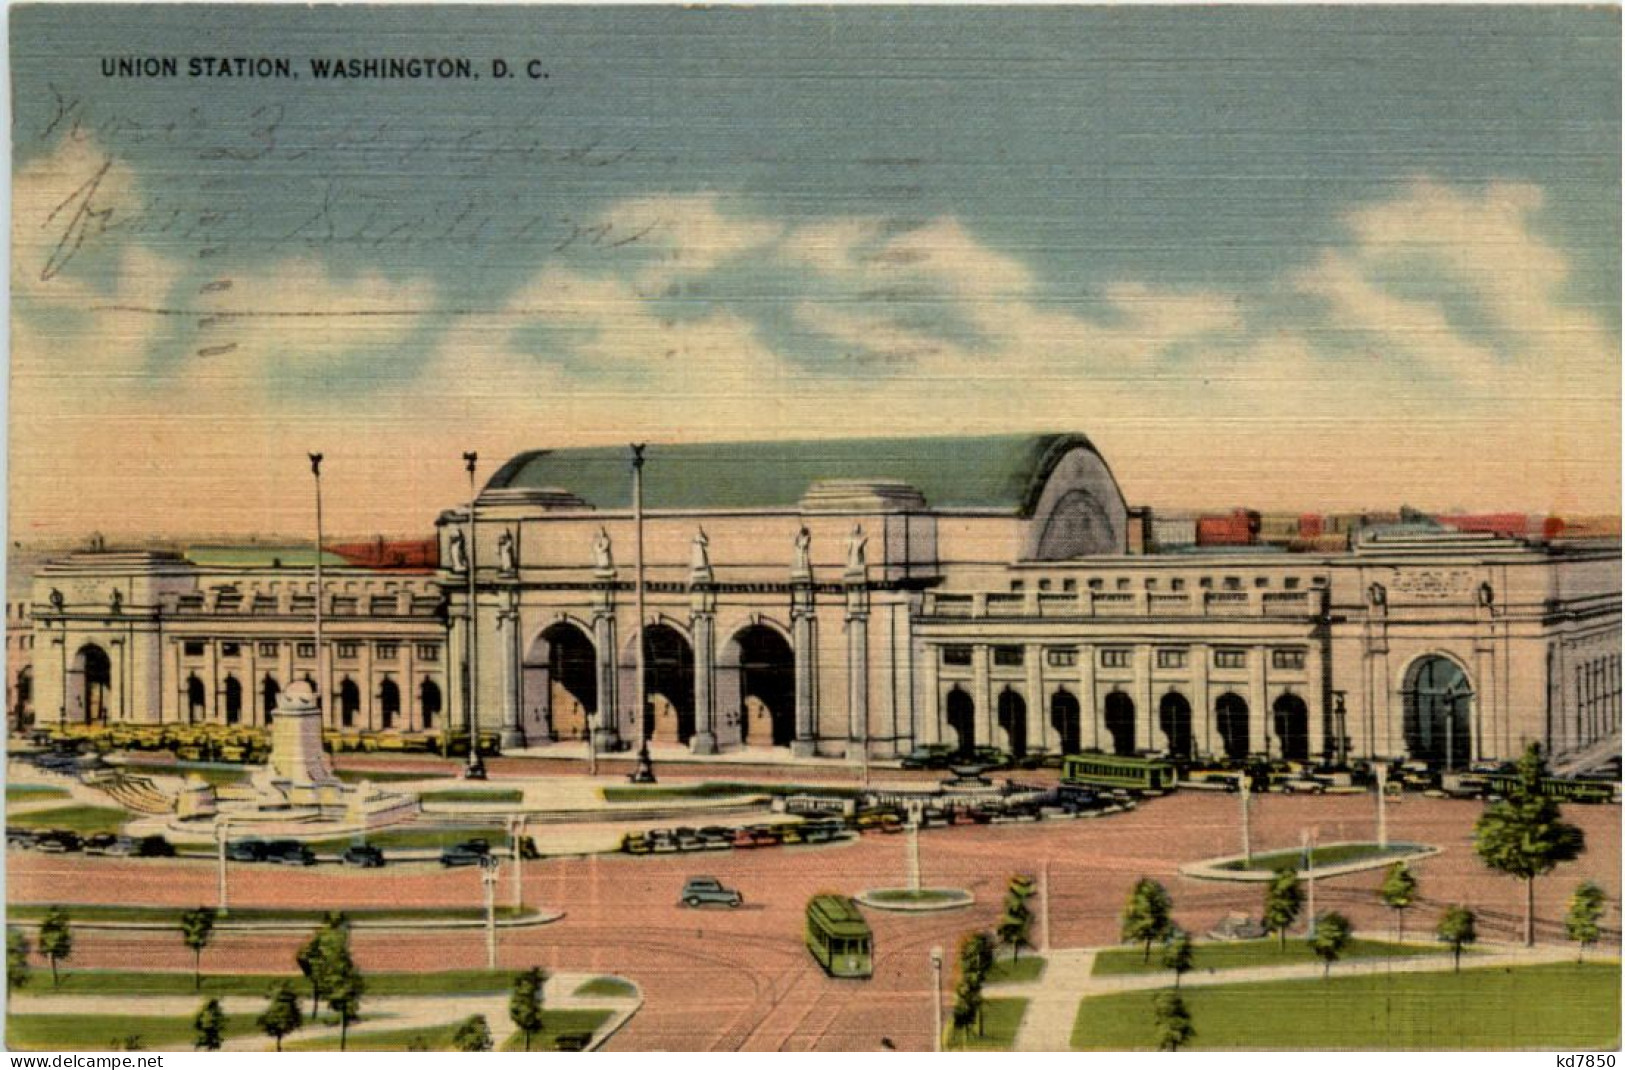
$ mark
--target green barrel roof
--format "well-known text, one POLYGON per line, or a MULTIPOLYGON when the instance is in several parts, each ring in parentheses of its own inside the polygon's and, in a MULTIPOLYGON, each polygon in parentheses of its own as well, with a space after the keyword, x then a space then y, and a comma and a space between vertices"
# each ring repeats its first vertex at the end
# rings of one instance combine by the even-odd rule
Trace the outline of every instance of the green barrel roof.
MULTIPOLYGON (((645 453, 644 500, 647 509, 709 509, 794 507, 813 483, 825 480, 895 480, 916 488, 932 507, 987 509, 1030 515, 1049 474, 1061 457, 1074 448, 1094 449, 1085 436, 1068 434, 962 437, 878 438, 650 445, 645 453)), ((631 507, 630 450, 624 446, 529 451, 513 458, 494 475, 485 489, 537 490, 560 488, 601 509, 631 507)))

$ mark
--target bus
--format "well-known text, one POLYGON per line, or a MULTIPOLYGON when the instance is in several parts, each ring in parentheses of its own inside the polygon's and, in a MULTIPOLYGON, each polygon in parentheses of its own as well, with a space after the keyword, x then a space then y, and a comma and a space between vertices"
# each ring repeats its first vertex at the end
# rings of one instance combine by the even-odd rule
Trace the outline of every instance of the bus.
MULTIPOLYGON (((1608 781, 1570 778, 1544 777, 1541 782, 1541 794, 1566 801, 1590 804, 1614 803, 1618 798, 1618 786, 1608 781)), ((1491 774, 1484 778, 1488 793, 1503 796, 1509 795, 1519 784, 1519 774, 1514 771, 1491 774)))
POLYGON ((1178 771, 1171 761, 1154 757, 1120 756, 1101 754, 1068 755, 1063 758, 1060 780, 1061 785, 1089 789, 1108 789, 1117 788, 1149 793, 1157 793, 1175 790, 1178 771))
POLYGON ((808 903, 806 914, 806 943, 811 954, 828 975, 835 977, 867 978, 872 976, 873 942, 871 930, 854 902, 846 896, 832 893, 823 893, 814 896, 808 903))

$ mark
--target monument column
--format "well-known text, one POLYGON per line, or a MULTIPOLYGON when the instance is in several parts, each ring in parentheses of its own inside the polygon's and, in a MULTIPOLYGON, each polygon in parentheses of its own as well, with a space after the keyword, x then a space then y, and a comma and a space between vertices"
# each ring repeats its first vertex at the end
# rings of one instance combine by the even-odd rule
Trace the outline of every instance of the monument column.
POLYGON ((614 750, 620 743, 618 720, 618 656, 616 618, 616 571, 613 564, 610 539, 606 531, 601 527, 594 542, 593 597, 593 625, 595 653, 597 708, 591 714, 591 730, 594 748, 599 751, 614 750))
POLYGON ((847 673, 848 680, 849 744, 847 752, 849 756, 855 751, 867 751, 869 729, 868 712, 868 636, 869 592, 867 586, 866 547, 867 538, 859 524, 855 526, 849 540, 847 566, 843 577, 846 589, 847 673))
POLYGON ((794 667, 795 734, 791 745, 792 755, 800 757, 812 756, 816 750, 817 703, 816 684, 817 677, 816 610, 813 573, 810 563, 810 532, 802 526, 795 540, 795 554, 790 574, 793 659, 794 667))
POLYGON ((504 592, 497 616, 497 630, 501 659, 503 710, 503 722, 501 744, 504 750, 522 748, 527 744, 526 733, 520 717, 521 696, 519 660, 519 617, 516 593, 511 588, 504 592))

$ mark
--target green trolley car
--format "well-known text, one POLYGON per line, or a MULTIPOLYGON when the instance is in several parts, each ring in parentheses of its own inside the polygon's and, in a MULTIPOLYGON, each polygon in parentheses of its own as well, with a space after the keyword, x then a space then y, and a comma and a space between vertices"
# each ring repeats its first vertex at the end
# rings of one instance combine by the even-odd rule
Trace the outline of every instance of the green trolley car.
POLYGON ((846 896, 826 893, 814 896, 808 903, 806 914, 806 942, 811 955, 831 977, 869 978, 873 971, 873 940, 871 930, 854 902, 846 896))
POLYGON ((1066 786, 1091 789, 1114 788, 1151 793, 1173 791, 1177 783, 1177 770, 1173 763, 1161 758, 1093 754, 1067 755, 1063 758, 1060 783, 1066 786))

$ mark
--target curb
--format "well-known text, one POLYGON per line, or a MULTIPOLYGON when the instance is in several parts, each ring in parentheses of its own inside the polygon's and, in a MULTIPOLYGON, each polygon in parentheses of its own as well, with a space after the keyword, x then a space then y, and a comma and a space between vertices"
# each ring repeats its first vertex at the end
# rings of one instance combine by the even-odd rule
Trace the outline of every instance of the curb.
MULTIPOLYGON (((1391 846, 1411 848, 1405 852, 1296 871, 1301 879, 1322 879, 1387 867, 1397 862, 1411 862, 1437 855, 1444 851, 1442 847, 1417 844, 1397 844, 1391 846)), ((1225 868, 1227 864, 1241 862, 1245 856, 1233 855, 1199 861, 1179 866, 1179 875, 1194 879, 1248 883, 1261 883, 1274 879, 1274 870, 1246 870, 1225 868)), ((1345 846, 1343 843, 1328 843, 1321 847, 1345 846)), ((1272 851, 1259 854, 1278 854, 1283 852, 1272 851)), ((1352 841, 1349 845, 1355 845, 1363 841, 1352 841)))

